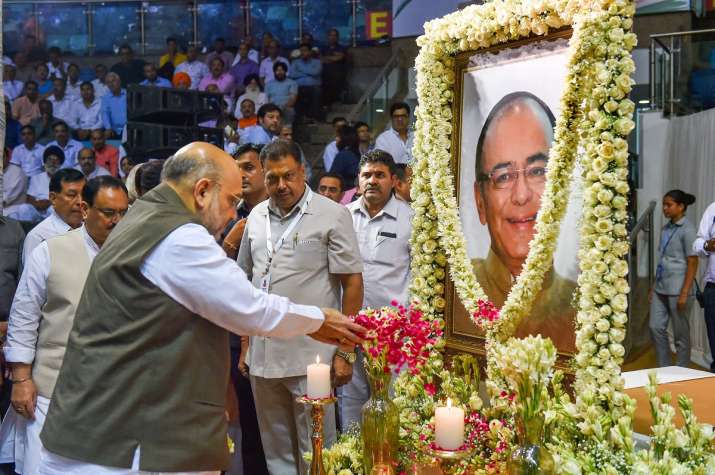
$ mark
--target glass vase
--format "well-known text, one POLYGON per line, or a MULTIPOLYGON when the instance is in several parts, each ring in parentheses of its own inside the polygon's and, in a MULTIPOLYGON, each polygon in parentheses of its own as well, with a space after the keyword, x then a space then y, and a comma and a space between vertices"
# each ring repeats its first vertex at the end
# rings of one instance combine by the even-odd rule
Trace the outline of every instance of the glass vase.
POLYGON ((554 474, 555 472, 553 456, 546 450, 543 436, 544 428, 544 418, 540 415, 533 416, 525 418, 521 414, 517 414, 515 419, 516 425, 517 445, 512 452, 507 464, 508 475, 521 475, 554 474))
POLYGON ((373 375, 368 369, 367 376, 370 388, 370 399, 366 402, 361 411, 362 423, 363 456, 365 475, 394 475, 397 462, 397 451, 399 439, 399 413, 397 407, 391 400, 388 392, 391 379, 391 373, 383 373, 379 375, 373 375))

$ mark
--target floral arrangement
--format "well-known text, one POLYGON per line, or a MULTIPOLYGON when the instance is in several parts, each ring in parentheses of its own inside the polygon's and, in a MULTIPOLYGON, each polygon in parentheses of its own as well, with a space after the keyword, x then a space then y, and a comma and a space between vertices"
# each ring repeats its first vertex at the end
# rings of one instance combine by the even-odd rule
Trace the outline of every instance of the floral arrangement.
MULTIPOLYGON (((458 296, 474 320, 487 329, 488 369, 492 400, 498 400, 504 389, 494 371, 493 342, 505 342, 529 310, 551 260, 568 197, 570 177, 577 161, 583 171, 584 203, 581 243, 577 325, 576 385, 577 400, 561 410, 560 417, 576 419, 599 445, 617 452, 632 446, 627 398, 623 397, 620 367, 625 352, 622 345, 626 320, 627 266, 624 256, 628 249, 625 206, 627 202, 627 145, 624 139, 633 127, 631 116, 634 106, 628 98, 634 64, 629 54, 637 40, 631 32, 634 2, 626 0, 541 0, 532 2, 509 0, 469 7, 425 24, 425 35, 417 39, 421 50, 416 62, 418 105, 416 119, 412 191, 414 212, 412 244, 412 292, 426 318, 442 321, 445 304, 443 281, 447 265, 458 296), (455 56, 458 52, 474 50, 545 33, 570 25, 574 31, 569 43, 569 71, 549 160, 547 183, 528 259, 504 306, 497 312, 485 305, 486 297, 473 272, 459 218, 451 161, 452 112, 455 56)), ((418 378, 398 378, 398 389, 407 394, 419 394, 428 375, 418 378)), ((425 373, 442 371, 443 361, 440 353, 434 350, 424 368, 425 373)), ((417 397, 402 408, 402 421, 414 420, 421 403, 417 397)))
MULTIPOLYGON (((418 103, 416 118, 412 190, 414 215, 412 236, 411 293, 420 318, 435 334, 443 328, 446 303, 444 282, 448 271, 458 296, 474 322, 487 331, 487 378, 491 405, 485 409, 477 391, 478 369, 461 356, 446 364, 442 351, 446 342, 440 339, 425 345, 411 371, 400 373, 395 383, 395 402, 400 412, 400 468, 432 463, 427 450, 433 437, 433 417, 436 403, 449 397, 466 410, 468 441, 476 454, 461 467, 471 473, 503 473, 514 439, 514 415, 518 410, 543 411, 546 426, 545 439, 561 473, 713 473, 713 429, 696 423, 688 400, 679 401, 687 425, 676 430, 665 399, 650 398, 656 420, 654 446, 648 451, 636 452, 632 435, 633 400, 624 395, 620 367, 623 362, 628 287, 627 274, 627 136, 633 128, 633 102, 628 99, 634 65, 630 52, 637 42, 631 30, 635 8, 633 0, 495 0, 466 8, 426 24, 416 62, 418 103), (548 162, 547 181, 528 258, 503 307, 497 310, 487 299, 474 274, 461 228, 451 163, 455 74, 455 55, 537 35, 544 35, 570 25, 574 30, 569 42, 569 70, 548 162), (570 179, 577 164, 582 176, 584 197, 580 238, 575 373, 573 401, 563 390, 561 373, 545 371, 553 363, 554 351, 544 340, 516 343, 510 340, 523 317, 528 314, 551 260, 568 200, 570 179), (540 390, 524 388, 523 375, 536 378, 540 390), (516 345, 517 353, 508 353, 509 346, 516 345)), ((374 347, 373 353, 383 359, 379 371, 390 371, 390 346, 374 347)), ((355 440, 346 439, 336 447, 354 447, 355 440)), ((352 470, 350 465, 334 466, 352 470)))
MULTIPOLYGON (((406 385, 396 385, 396 393, 394 401, 403 412, 410 410, 409 418, 401 418, 400 437, 400 467, 405 470, 415 465, 430 466, 436 462, 428 452, 434 440, 434 418, 435 407, 450 399, 465 410, 465 446, 474 450, 473 455, 455 468, 455 473, 467 473, 475 467, 481 467, 489 473, 498 473, 503 472, 513 438, 513 421, 510 413, 503 411, 503 407, 485 408, 478 392, 480 379, 477 361, 472 355, 455 355, 447 367, 425 379, 424 374, 418 376, 423 383, 419 386, 409 386, 410 392, 405 394, 406 385)), ((505 400, 510 399, 505 394, 505 400)))
POLYGON ((545 401, 548 397, 547 390, 553 374, 552 369, 556 359, 556 349, 550 339, 538 336, 529 336, 523 339, 511 338, 504 344, 496 344, 492 350, 495 363, 495 372, 507 385, 516 396, 515 401, 516 406, 522 418, 527 420, 537 416, 543 415, 545 408, 545 401))
POLYGON ((656 375, 652 371, 649 375, 649 383, 646 387, 654 423, 652 427, 653 436, 650 450, 644 450, 636 453, 636 460, 633 467, 633 473, 646 475, 651 473, 674 474, 710 474, 715 473, 715 438, 712 425, 698 423, 693 413, 692 401, 683 395, 678 396, 678 406, 685 422, 684 427, 677 429, 673 423, 675 410, 670 403, 671 395, 667 393, 659 397, 656 393, 656 375))
MULTIPOLYGON (((323 464, 326 475, 364 475, 362 447, 362 440, 357 426, 352 426, 347 430, 340 434, 337 441, 330 447, 323 449, 323 464)), ((312 460, 312 453, 308 452, 304 454, 304 458, 309 464, 312 460)))
POLYGON ((412 305, 405 307, 393 301, 391 307, 384 307, 380 309, 364 309, 353 320, 367 330, 363 338, 364 342, 362 346, 365 356, 365 364, 367 371, 376 376, 392 372, 396 373, 406 365, 412 375, 417 373, 428 357, 438 338, 442 336, 441 325, 437 322, 424 319, 421 311, 412 305))

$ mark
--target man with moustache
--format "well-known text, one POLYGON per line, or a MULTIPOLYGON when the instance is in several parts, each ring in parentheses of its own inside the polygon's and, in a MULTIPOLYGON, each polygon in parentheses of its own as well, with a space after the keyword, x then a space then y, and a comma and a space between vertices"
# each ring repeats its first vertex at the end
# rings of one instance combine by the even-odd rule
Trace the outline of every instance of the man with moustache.
POLYGON ((16 471, 28 475, 37 474, 42 446, 39 438, 65 352, 76 309, 92 262, 112 230, 128 210, 128 196, 124 183, 113 177, 100 177, 88 181, 82 191, 81 209, 85 224, 65 234, 54 237, 40 244, 32 253, 25 266, 9 316, 8 339, 4 349, 5 357, 11 368, 13 385, 11 400, 12 407, 3 421, 2 440, 2 453, 14 453, 14 460, 1 460, 5 463, 14 462, 16 471))
POLYGON ((52 176, 49 186, 49 198, 52 208, 49 216, 42 221, 29 232, 25 240, 23 251, 23 263, 27 261, 33 250, 41 243, 50 238, 67 232, 78 227, 82 224, 81 193, 85 183, 85 178, 81 171, 73 169, 61 169, 52 176))
POLYGON ((294 304, 289 299, 256 290, 233 260, 228 258, 213 237, 234 217, 241 190, 241 174, 232 157, 210 143, 194 142, 179 149, 163 166, 163 182, 134 203, 129 213, 116 227, 93 262, 79 304, 43 430, 40 473, 44 475, 78 475, 189 472, 215 475, 228 468, 227 423, 225 412, 229 375, 228 332, 286 338, 307 334, 321 342, 348 347, 362 340, 353 333, 366 331, 335 310, 294 304))
MULTIPOLYGON (((351 215, 364 265, 363 279, 365 288, 362 308, 378 309, 390 305, 393 300, 405 306, 409 305, 410 245, 414 212, 409 205, 395 196, 397 166, 390 154, 382 150, 375 149, 361 155, 358 179, 362 197, 346 206, 351 215)), ((342 427, 347 428, 353 424, 361 422, 361 409, 370 397, 370 390, 363 362, 364 354, 358 350, 352 380, 342 388, 338 398, 342 427)))
MULTIPOLYGON (((256 288, 276 293, 301 302, 341 308, 344 314, 355 315, 361 307, 363 294, 362 265, 356 238, 347 209, 323 196, 313 193, 305 182, 305 171, 300 158, 300 153, 293 143, 279 139, 265 146, 260 155, 264 168, 266 188, 269 198, 255 207, 249 216, 239 250, 238 264, 247 274, 256 288)), ((351 356, 326 345, 313 342, 303 337, 284 339, 253 337, 250 341, 248 363, 262 440, 270 473, 284 475, 306 473, 308 467, 301 455, 311 449, 311 409, 296 402, 296 398, 307 393, 306 367, 320 357, 322 362, 332 362, 335 387, 349 382, 352 372, 351 356)), ((328 405, 325 412, 325 443, 328 447, 336 440, 334 407, 328 405)))
MULTIPOLYGON (((554 117, 546 104, 534 95, 526 92, 516 92, 503 97, 490 112, 481 131, 476 150, 474 194, 480 222, 488 228, 491 246, 486 259, 473 259, 475 273, 488 298, 498 307, 502 307, 516 279, 522 271, 535 230, 535 223, 545 185, 548 154, 553 137, 554 117)), ((534 300, 532 309, 517 330, 516 335, 541 334, 551 339, 560 351, 575 352, 574 320, 575 311, 571 304, 575 283, 556 274, 553 264, 545 276, 542 288, 534 300)))

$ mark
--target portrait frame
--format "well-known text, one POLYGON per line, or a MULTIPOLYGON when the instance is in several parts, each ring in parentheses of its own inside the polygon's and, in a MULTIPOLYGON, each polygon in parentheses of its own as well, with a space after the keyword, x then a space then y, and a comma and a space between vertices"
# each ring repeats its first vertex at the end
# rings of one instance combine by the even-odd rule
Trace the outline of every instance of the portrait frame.
MULTIPOLYGON (((470 68, 470 61, 477 55, 494 55, 510 50, 514 50, 531 45, 551 43, 561 40, 569 40, 573 34, 573 29, 569 26, 539 37, 535 35, 526 38, 487 48, 463 51, 455 55, 454 62, 454 78, 452 110, 453 122, 453 132, 451 136, 451 167, 455 185, 455 198, 459 204, 461 194, 470 190, 462 190, 460 185, 461 181, 463 123, 462 119, 464 114, 464 90, 465 74, 475 68, 470 68)), ((455 326, 456 310, 462 307, 450 272, 448 271, 444 281, 445 295, 445 305, 444 309, 446 350, 450 353, 470 353, 485 361, 487 351, 486 347, 487 339, 486 333, 480 336, 469 333, 460 332, 455 326)), ((570 362, 576 352, 558 350, 557 367, 567 372, 572 372, 570 362)), ((528 56, 519 60, 529 60, 528 56)))
MULTIPOLYGON (((576 310, 576 353, 571 361, 575 394, 596 392, 605 412, 620 414, 619 396, 623 386, 620 370, 624 357, 628 298, 628 214, 628 136, 635 126, 632 115, 636 105, 628 98, 636 65, 630 55, 638 40, 631 31, 635 9, 633 3, 607 0, 599 2, 545 0, 536 2, 492 2, 468 7, 425 24, 425 34, 417 39, 420 50, 415 63, 418 106, 416 110, 412 194, 413 199, 411 296, 426 320, 445 324, 445 313, 450 296, 445 285, 447 274, 473 322, 486 331, 486 374, 488 387, 496 367, 490 347, 506 343, 529 310, 551 261, 570 192, 571 176, 578 163, 583 193, 578 256, 579 267, 578 288, 574 299, 576 310), (494 310, 476 278, 467 251, 456 196, 452 148, 454 125, 455 64, 461 53, 483 51, 560 33, 565 29, 574 30, 568 43, 568 72, 548 161, 547 180, 534 235, 524 267, 502 308, 494 310)), ((435 346, 424 369, 424 378, 444 367, 446 354, 456 351, 475 351, 475 346, 454 340, 447 349, 447 338, 442 338, 435 346)), ((421 391, 420 378, 399 380, 396 386, 408 394, 421 391)), ((404 411, 415 410, 408 404, 404 411)))

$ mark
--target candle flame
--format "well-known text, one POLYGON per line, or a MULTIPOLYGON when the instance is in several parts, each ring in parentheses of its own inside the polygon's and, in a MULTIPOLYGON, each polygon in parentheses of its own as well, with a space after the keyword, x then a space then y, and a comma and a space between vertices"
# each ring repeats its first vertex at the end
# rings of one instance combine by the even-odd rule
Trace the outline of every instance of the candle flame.
POLYGON ((320 359, 319 355, 320 354, 316 355, 316 364, 320 364, 320 359))
POLYGON ((451 408, 452 407, 452 403, 451 398, 448 398, 447 403, 447 408, 451 408))

